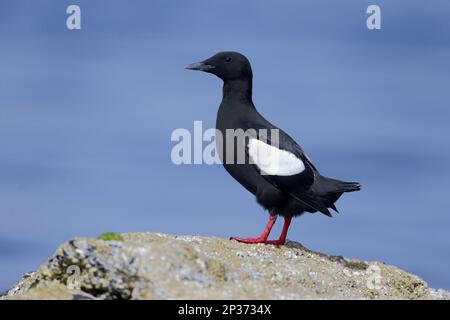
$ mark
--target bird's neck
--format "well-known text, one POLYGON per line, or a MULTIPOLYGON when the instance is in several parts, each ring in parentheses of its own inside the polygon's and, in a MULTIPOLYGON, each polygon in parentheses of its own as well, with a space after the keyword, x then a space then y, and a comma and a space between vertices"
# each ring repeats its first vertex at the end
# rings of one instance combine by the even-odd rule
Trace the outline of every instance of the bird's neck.
POLYGON ((235 100, 252 102, 252 78, 248 79, 244 79, 226 80, 223 87, 223 100, 235 100))

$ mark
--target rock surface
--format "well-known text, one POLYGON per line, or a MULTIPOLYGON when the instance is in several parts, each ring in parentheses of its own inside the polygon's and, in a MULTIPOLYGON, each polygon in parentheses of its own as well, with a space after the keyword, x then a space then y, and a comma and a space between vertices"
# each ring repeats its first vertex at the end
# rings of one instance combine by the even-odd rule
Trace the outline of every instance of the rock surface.
POLYGON ((150 233, 121 234, 114 240, 104 240, 92 238, 78 238, 61 245, 53 256, 35 272, 25 275, 2 299, 449 299, 449 291, 429 289, 423 280, 398 268, 380 263, 346 259, 342 257, 330 256, 310 251, 298 243, 288 242, 285 246, 247 245, 224 239, 195 236, 178 236, 150 233))

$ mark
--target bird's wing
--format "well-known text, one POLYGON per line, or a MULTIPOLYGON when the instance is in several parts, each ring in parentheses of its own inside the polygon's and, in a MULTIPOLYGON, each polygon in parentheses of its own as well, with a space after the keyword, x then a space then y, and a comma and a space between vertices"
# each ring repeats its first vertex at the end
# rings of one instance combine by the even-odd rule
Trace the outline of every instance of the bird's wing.
POLYGON ((261 129, 267 129, 267 126, 257 126, 253 125, 257 135, 250 135, 246 141, 246 150, 250 162, 263 178, 282 191, 291 195, 291 196, 315 211, 319 211, 327 215, 331 216, 327 208, 313 198, 308 191, 314 182, 317 171, 314 166, 298 144, 294 140, 281 130, 277 128, 269 128, 278 130, 276 138, 271 134, 265 134, 261 135, 261 129))

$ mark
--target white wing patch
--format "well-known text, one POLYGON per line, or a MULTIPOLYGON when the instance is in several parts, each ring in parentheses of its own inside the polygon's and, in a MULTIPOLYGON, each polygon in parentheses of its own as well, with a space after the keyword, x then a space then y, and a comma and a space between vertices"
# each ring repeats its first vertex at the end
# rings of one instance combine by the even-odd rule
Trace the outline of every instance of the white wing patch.
POLYGON ((301 159, 297 158, 293 153, 283 150, 277 148, 255 138, 251 138, 248 145, 249 155, 251 163, 256 165, 260 169, 262 174, 268 175, 285 176, 289 176, 299 174, 305 170, 305 166, 301 159))

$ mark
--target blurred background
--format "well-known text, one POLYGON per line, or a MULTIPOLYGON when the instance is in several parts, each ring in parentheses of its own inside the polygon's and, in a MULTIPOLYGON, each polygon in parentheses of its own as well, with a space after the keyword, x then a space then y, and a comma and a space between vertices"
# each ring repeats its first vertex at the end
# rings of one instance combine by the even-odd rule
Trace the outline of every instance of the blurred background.
MULTIPOLYGON (((179 128, 192 129, 194 120, 202 120, 205 129, 214 127, 217 108, 221 99, 221 81, 213 76, 184 70, 184 65, 202 60, 219 51, 234 50, 244 53, 252 62, 254 73, 254 102, 262 114, 291 135, 300 143, 324 175, 363 183, 362 192, 344 195, 337 204, 341 212, 331 219, 319 214, 302 216, 294 221, 288 237, 313 250, 354 258, 383 261, 419 275, 433 287, 450 289, 450 217, 448 210, 450 191, 450 103, 450 2, 446 0, 423 1, 335 1, 331 0, 287 1, 206 1, 189 0, 133 1, 51 1, 1 0, 0 9, 0 290, 5 290, 25 272, 32 271, 53 254, 59 244, 76 236, 96 236, 106 231, 123 232, 144 231, 211 236, 257 236, 265 226, 267 215, 254 199, 218 165, 173 165, 170 158, 172 130, 179 128), (380 5, 382 12, 382 30, 371 31, 366 28, 366 7, 371 4, 380 5), (66 9, 71 3, 81 6, 82 30, 69 31, 66 27, 66 9)), ((273 236, 278 236, 279 224, 273 236)))

